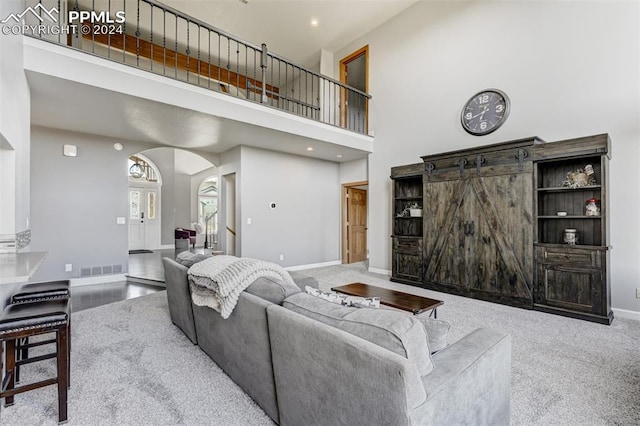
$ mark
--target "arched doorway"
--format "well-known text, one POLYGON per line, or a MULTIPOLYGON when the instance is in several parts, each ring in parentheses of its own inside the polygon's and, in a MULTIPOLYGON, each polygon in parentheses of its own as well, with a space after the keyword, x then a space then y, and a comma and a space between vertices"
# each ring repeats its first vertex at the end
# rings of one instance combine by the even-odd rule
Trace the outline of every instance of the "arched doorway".
POLYGON ((161 202, 160 191, 162 183, 158 168, 147 158, 140 154, 129 157, 128 164, 129 193, 128 197, 129 205, 129 228, 128 245, 129 251, 144 250, 152 250, 160 247, 161 202))

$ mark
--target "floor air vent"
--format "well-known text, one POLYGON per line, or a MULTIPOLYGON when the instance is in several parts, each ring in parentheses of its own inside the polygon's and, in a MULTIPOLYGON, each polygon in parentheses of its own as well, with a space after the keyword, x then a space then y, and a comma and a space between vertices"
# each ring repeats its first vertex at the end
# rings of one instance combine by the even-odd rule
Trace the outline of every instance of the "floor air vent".
POLYGON ((84 267, 80 268, 80 277, 87 277, 101 275, 120 274, 123 270, 123 265, 105 265, 107 266, 84 267))

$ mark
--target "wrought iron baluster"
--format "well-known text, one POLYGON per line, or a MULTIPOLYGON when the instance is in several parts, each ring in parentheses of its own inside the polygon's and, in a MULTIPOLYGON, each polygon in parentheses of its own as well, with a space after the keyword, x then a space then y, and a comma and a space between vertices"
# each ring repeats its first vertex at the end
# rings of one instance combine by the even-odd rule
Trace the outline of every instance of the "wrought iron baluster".
POLYGON ((239 80, 239 71, 240 51, 240 47, 238 42, 236 40, 236 85, 235 83, 236 89, 236 96, 238 96, 240 83, 239 80))
MULTIPOLYGON (((126 19, 123 25, 123 30, 122 34, 123 42, 123 53, 122 51, 123 57, 123 63, 126 63, 126 19)), ((123 11, 126 17, 126 0, 123 0, 123 11)))
POLYGON ((163 9, 163 75, 166 75, 166 9, 163 9))
POLYGON ((186 22, 187 38, 187 42, 186 52, 187 56, 186 63, 186 79, 187 83, 189 81, 190 71, 190 22, 188 19, 186 22))
POLYGON ((136 33, 135 31, 136 39, 136 64, 139 68, 139 64, 140 40, 140 0, 137 0, 137 16, 136 33))
POLYGON ((154 34, 153 27, 154 7, 155 6, 151 5, 150 18, 150 23, 151 27, 150 32, 150 68, 153 73, 154 56, 154 52, 153 35, 154 34))
POLYGON ((207 64, 208 72, 208 88, 212 87, 211 86, 211 30, 208 30, 208 60, 207 64))
MULTIPOLYGON (((91 49, 92 53, 95 53, 95 30, 94 32, 93 22, 90 22, 90 26, 92 43, 92 47, 91 49)), ((92 0, 92 6, 91 10, 94 11, 95 11, 95 0, 92 0)))

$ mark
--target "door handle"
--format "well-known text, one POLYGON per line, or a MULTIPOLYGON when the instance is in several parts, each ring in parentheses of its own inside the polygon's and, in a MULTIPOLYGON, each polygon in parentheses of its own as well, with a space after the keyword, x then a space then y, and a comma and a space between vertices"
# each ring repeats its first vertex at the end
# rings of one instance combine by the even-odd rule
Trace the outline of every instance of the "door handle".
POLYGON ((141 219, 144 219, 144 212, 141 212, 141 219))
POLYGON ((464 222, 463 225, 463 231, 465 236, 470 236, 474 235, 475 231, 475 226, 474 221, 470 221, 468 222, 464 222))

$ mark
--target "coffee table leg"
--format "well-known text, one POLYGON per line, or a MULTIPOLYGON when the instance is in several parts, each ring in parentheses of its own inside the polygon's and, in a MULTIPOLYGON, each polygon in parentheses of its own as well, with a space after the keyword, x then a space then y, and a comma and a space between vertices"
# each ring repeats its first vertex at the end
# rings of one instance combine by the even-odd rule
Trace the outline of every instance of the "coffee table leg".
POLYGON ((434 319, 437 319, 437 307, 433 309, 429 315, 429 317, 432 317, 432 315, 434 319))

